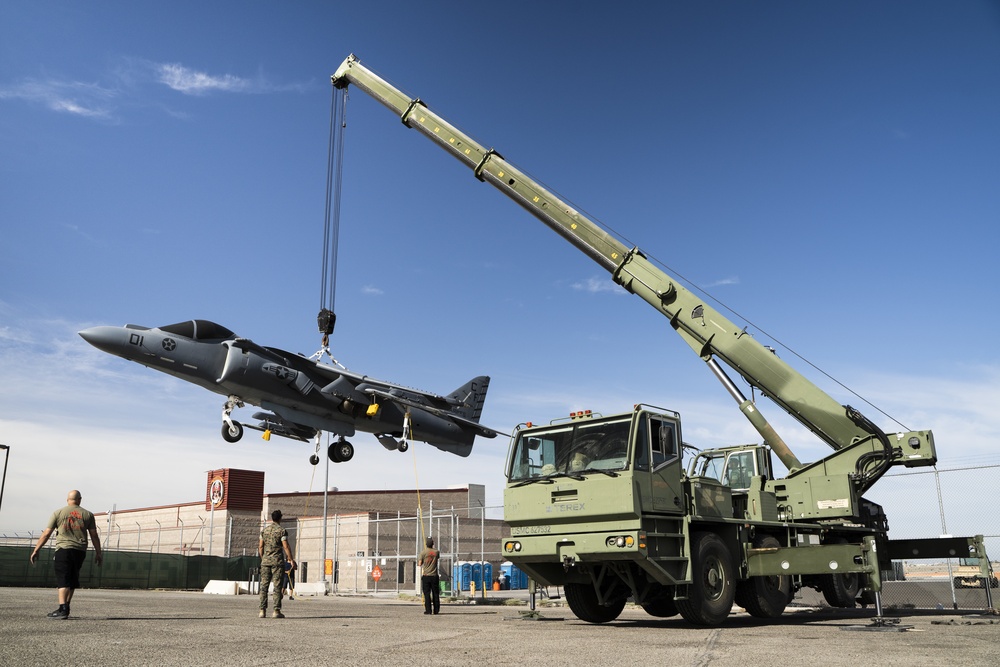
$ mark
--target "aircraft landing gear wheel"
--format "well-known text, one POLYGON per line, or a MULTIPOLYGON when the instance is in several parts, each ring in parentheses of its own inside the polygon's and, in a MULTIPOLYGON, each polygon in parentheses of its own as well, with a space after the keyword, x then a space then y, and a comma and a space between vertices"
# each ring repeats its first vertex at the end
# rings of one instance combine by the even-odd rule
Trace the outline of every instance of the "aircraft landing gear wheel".
POLYGON ((336 463, 350 461, 354 454, 354 449, 352 444, 345 440, 341 440, 330 445, 328 449, 328 455, 331 461, 336 463))
POLYGON ((231 425, 227 423, 223 423, 221 431, 223 439, 230 443, 236 443, 242 438, 244 431, 243 425, 234 420, 231 425))
POLYGON ((315 466, 319 464, 320 459, 318 455, 314 454, 309 457, 309 461, 311 465, 315 466))
POLYGON ((398 445, 398 451, 401 452, 405 452, 409 449, 409 445, 405 440, 401 440, 398 445))

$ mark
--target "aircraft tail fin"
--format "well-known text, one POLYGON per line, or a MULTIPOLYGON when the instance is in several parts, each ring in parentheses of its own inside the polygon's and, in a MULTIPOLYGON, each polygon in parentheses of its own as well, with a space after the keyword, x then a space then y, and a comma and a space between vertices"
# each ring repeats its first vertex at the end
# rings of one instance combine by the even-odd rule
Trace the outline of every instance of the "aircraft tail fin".
POLYGON ((474 378, 448 395, 449 402, 453 402, 458 405, 451 411, 468 420, 478 423, 480 419, 490 382, 490 376, 479 376, 474 378))

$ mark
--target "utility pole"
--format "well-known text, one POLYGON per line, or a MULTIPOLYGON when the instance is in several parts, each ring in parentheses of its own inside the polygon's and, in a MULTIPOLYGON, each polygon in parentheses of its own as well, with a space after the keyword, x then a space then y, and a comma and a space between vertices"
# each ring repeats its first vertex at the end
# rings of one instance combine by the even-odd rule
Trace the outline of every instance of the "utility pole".
POLYGON ((9 457, 9 446, 0 444, 0 449, 4 450, 5 458, 3 474, 2 481, 0 481, 0 507, 2 507, 2 503, 3 493, 5 485, 6 474, 7 468, 7 464, 9 457))

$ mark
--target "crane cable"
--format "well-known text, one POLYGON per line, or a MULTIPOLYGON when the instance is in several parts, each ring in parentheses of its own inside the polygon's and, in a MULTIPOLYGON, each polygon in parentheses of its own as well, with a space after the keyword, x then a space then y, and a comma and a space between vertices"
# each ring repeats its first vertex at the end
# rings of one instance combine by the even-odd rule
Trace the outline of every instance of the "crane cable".
POLYGON ((336 320, 335 309, 337 262, 339 245, 340 209, 341 202, 347 95, 346 90, 333 88, 330 119, 330 130, 328 148, 328 165, 324 227, 322 269, 320 296, 321 305, 317 320, 322 339, 322 351, 328 351, 329 335, 333 332, 336 320))

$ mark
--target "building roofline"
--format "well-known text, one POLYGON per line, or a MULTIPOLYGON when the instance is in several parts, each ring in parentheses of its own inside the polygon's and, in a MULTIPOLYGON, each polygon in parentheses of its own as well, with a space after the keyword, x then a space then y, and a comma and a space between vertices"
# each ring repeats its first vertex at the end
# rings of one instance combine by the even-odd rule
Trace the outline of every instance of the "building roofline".
MULTIPOLYGON (((457 487, 436 489, 421 489, 369 490, 336 490, 328 492, 332 495, 382 495, 415 493, 425 494, 434 493, 452 493, 464 491, 470 491, 467 485, 457 487)), ((316 492, 297 492, 267 493, 263 494, 263 498, 284 498, 315 495, 322 495, 323 490, 316 492)))

